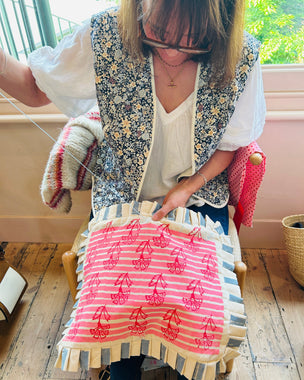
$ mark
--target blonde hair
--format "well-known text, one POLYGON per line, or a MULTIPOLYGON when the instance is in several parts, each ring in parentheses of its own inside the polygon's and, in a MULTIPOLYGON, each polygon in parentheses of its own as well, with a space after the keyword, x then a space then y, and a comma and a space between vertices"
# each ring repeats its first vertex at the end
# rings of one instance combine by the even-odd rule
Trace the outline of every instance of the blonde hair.
POLYGON ((141 59, 143 58, 142 46, 139 35, 139 22, 140 16, 139 12, 141 8, 140 5, 141 1, 133 0, 122 0, 118 16, 118 22, 121 36, 124 46, 134 58, 141 59))
MULTIPOLYGON (((212 66, 212 73, 211 82, 218 86, 222 86, 234 78, 237 64, 240 58, 243 45, 243 39, 245 4, 245 0, 188 0, 187 2, 178 0, 151 0, 151 6, 148 18, 155 9, 157 4, 157 19, 161 29, 166 27, 170 18, 174 15, 176 21, 176 37, 173 43, 178 44, 185 30, 186 25, 190 25, 189 30, 189 35, 193 30, 198 36, 194 42, 195 46, 202 46, 202 42, 206 40, 205 33, 212 44, 212 51, 206 55, 201 55, 192 59, 206 62, 210 62, 212 66)), ((119 27, 122 40, 125 47, 134 58, 142 60, 144 56, 144 48, 141 42, 139 31, 139 26, 143 19, 142 4, 143 0, 121 0, 121 4, 118 17, 119 27)))

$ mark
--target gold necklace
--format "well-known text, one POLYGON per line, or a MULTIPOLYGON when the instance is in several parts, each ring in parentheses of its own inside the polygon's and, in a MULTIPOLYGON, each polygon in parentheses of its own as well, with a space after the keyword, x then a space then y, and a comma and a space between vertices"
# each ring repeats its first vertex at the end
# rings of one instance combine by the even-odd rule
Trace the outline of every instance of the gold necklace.
POLYGON ((170 65, 165 62, 161 57, 158 51, 156 50, 155 50, 161 64, 164 69, 170 80, 169 84, 167 86, 173 89, 173 88, 177 87, 176 83, 174 82, 177 77, 181 74, 185 67, 185 63, 189 60, 188 59, 177 65, 170 65), (180 70, 178 72, 173 78, 168 71, 167 67, 164 65, 167 64, 168 66, 175 67, 182 66, 180 70))
POLYGON ((184 61, 178 64, 170 64, 163 59, 159 53, 158 50, 155 50, 155 51, 157 54, 161 62, 167 66, 172 67, 178 67, 182 65, 188 60, 190 59, 187 59, 184 61))

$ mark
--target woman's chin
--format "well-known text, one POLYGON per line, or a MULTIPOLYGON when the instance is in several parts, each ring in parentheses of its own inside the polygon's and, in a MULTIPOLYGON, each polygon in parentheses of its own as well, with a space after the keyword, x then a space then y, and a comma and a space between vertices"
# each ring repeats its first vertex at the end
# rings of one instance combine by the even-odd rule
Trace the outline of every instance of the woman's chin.
POLYGON ((178 64, 184 61, 188 56, 187 54, 179 52, 178 50, 172 49, 159 49, 159 53, 162 58, 167 62, 173 64, 178 64))

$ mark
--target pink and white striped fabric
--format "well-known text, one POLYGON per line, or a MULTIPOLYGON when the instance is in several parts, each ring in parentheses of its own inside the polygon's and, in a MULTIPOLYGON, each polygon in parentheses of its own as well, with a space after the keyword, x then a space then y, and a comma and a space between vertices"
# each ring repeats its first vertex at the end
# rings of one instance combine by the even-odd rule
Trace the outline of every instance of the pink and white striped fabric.
POLYGON ((234 271, 233 249, 228 236, 224 235, 219 223, 214 224, 210 219, 203 219, 200 214, 181 208, 177 209, 160 222, 153 222, 151 216, 159 207, 156 203, 146 202, 140 203, 134 202, 130 204, 118 205, 105 208, 90 222, 88 235, 84 240, 79 252, 78 278, 80 283, 77 305, 62 339, 58 345, 59 355, 57 366, 69 371, 75 371, 80 367, 96 367, 142 353, 163 360, 190 379, 213 379, 218 371, 224 372, 226 361, 238 356, 238 348, 246 333, 244 308, 234 271))

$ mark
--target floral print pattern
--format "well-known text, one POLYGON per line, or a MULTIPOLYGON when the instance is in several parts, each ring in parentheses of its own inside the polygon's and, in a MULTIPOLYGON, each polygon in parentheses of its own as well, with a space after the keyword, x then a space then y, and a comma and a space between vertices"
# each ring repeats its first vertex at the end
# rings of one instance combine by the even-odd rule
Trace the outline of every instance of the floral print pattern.
MULTIPOLYGON (((135 61, 123 47, 118 31, 117 16, 117 9, 112 9, 92 17, 91 28, 92 48, 94 52, 97 96, 104 133, 104 139, 98 147, 97 164, 95 170, 96 177, 93 188, 93 196, 94 212, 103 207, 118 203, 127 203, 133 200, 138 200, 149 158, 153 142, 154 96, 152 85, 152 61, 151 56, 146 57, 143 62, 135 61)), ((208 81, 211 73, 211 66, 200 64, 200 69, 198 88, 196 96, 196 112, 193 129, 194 147, 193 155, 196 171, 207 162, 216 149, 224 133, 229 120, 233 113, 235 103, 244 89, 248 75, 258 57, 258 42, 247 33, 244 40, 243 56, 237 68, 235 79, 224 88, 220 89, 210 86, 208 81)), ((227 174, 226 170, 193 195, 199 198, 203 198, 206 202, 216 207, 222 207, 228 202, 229 194, 227 174)))

